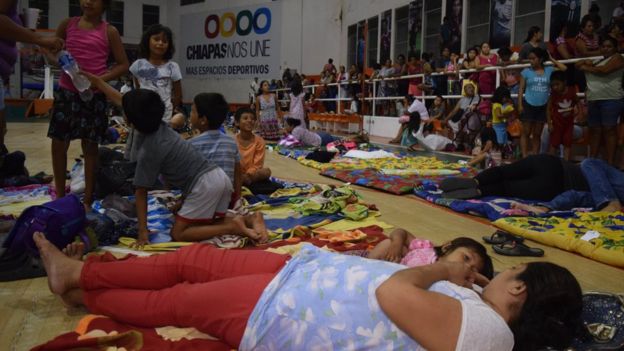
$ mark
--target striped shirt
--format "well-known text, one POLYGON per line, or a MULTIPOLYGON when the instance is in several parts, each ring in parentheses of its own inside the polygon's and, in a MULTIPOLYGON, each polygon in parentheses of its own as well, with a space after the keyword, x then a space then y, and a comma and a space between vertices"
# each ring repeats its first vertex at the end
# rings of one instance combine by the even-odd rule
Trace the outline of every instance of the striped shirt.
POLYGON ((219 130, 208 130, 197 136, 189 140, 189 141, 197 150, 201 152, 204 157, 211 162, 219 166, 228 176, 234 184, 234 172, 235 166, 240 160, 240 154, 236 143, 233 138, 220 132, 219 130))

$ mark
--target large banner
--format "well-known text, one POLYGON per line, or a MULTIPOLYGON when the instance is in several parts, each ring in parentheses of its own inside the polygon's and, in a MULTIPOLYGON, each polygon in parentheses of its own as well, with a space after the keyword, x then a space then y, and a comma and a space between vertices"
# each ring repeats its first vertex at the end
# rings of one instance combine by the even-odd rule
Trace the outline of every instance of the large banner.
POLYGON ((381 24, 380 57, 380 61, 379 63, 383 66, 387 60, 392 58, 390 56, 391 52, 392 32, 392 10, 388 10, 383 12, 381 16, 381 24))
POLYGON ((257 77, 264 78, 281 76, 279 69, 280 60, 281 10, 279 3, 271 3, 188 14, 181 16, 181 31, 180 66, 185 77, 209 79, 213 78, 226 79, 236 79, 257 77))
POLYGON ((461 53, 462 27, 463 5, 462 0, 447 0, 446 5, 446 15, 448 22, 445 29, 448 33, 448 38, 443 44, 444 47, 449 47, 452 52, 461 53))

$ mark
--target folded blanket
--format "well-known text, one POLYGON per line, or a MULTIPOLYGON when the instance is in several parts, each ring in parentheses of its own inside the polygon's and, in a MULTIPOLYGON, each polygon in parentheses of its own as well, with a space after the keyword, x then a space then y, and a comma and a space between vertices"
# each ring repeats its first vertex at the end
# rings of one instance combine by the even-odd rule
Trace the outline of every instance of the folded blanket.
POLYGON ((568 251, 574 252, 595 260, 601 262, 619 267, 624 267, 624 214, 620 212, 607 213, 603 212, 591 212, 583 213, 579 212, 567 218, 555 217, 516 217, 502 218, 492 223, 496 226, 511 233, 525 237, 532 240, 568 251))

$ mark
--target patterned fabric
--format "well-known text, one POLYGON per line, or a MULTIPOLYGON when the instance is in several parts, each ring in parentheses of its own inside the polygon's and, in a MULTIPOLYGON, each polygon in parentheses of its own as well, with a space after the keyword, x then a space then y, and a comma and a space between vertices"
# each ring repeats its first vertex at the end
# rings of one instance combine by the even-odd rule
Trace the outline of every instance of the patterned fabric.
POLYGON ((266 140, 280 140, 279 126, 277 117, 275 95, 271 94, 268 100, 262 95, 258 96, 260 106, 259 121, 259 129, 258 131, 261 137, 266 140))
POLYGON ((240 154, 236 143, 233 138, 220 132, 219 130, 209 130, 189 140, 190 143, 209 161, 220 167, 228 176, 233 184, 234 182, 234 174, 235 166, 240 160, 240 154))
MULTIPOLYGON (((390 175, 384 174, 373 169, 361 169, 348 170, 326 169, 321 172, 321 175, 340 180, 344 182, 367 187, 399 195, 403 194, 412 193, 416 187, 421 185, 423 182, 428 181, 436 183, 449 175, 419 175, 415 174, 403 175, 390 175)), ((460 169, 463 177, 473 177, 477 172, 473 169, 460 169)))
POLYGON ((60 89, 54 101, 47 137, 64 141, 79 139, 87 140, 99 144, 104 143, 108 126, 108 119, 106 115, 107 104, 106 97, 102 94, 94 94, 93 98, 87 102, 82 101, 79 94, 65 89, 60 89))
POLYGON ((35 185, 27 185, 29 186, 17 187, 8 187, 0 189, 0 214, 3 218, 1 219, 13 219, 18 217, 25 209, 29 207, 43 204, 50 201, 54 198, 52 191, 49 186, 35 185))
POLYGON ((405 157, 372 159, 359 159, 344 157, 336 157, 329 163, 321 163, 311 160, 306 160, 299 157, 298 162, 306 166, 325 171, 330 170, 361 170, 365 169, 386 170, 395 169, 399 170, 404 169, 435 170, 458 170, 462 171, 467 166, 457 163, 451 163, 439 160, 434 157, 426 157, 420 156, 416 157, 410 156, 405 157))
POLYGON ((592 212, 582 213, 578 212, 569 218, 553 217, 526 217, 522 218, 518 217, 503 218, 493 222, 495 226, 514 234, 519 235, 538 242, 565 250, 577 253, 600 262, 624 268, 624 214, 620 212, 607 213, 603 212, 592 212), (599 236, 592 239, 583 237, 591 231, 596 232, 599 236))
MULTIPOLYGON (((265 289, 250 317, 239 350, 422 350, 424 349, 395 325, 382 311, 375 295, 377 288, 395 272, 405 268, 401 265, 354 256, 333 254, 307 245, 280 272, 265 289)), ((457 299, 461 302, 463 318, 457 343, 457 350, 511 350, 513 343, 513 335, 502 318, 482 301, 474 291, 460 287, 449 282, 443 281, 432 285, 428 290, 457 299)))

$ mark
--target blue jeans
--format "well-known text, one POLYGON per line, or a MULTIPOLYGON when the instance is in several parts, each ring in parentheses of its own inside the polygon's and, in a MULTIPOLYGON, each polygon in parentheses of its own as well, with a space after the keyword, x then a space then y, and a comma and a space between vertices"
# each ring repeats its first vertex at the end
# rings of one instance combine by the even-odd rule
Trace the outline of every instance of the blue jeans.
POLYGON ((330 143, 336 140, 331 134, 321 131, 317 131, 319 132, 315 132, 321 137, 321 146, 325 146, 330 143))
POLYGON ((592 193, 588 192, 579 191, 573 190, 568 190, 558 195, 549 202, 539 204, 553 210, 560 211, 564 211, 571 210, 575 208, 594 208, 594 202, 592 197, 592 193))
POLYGON ((503 122, 504 123, 493 123, 493 125, 492 126, 496 134, 497 138, 497 143, 501 146, 505 145, 508 141, 507 128, 507 124, 503 122))
POLYGON ((600 209, 607 205, 610 201, 618 200, 624 203, 624 173, 611 166, 604 161, 599 159, 588 158, 581 162, 581 169, 587 180, 596 209, 600 209))

